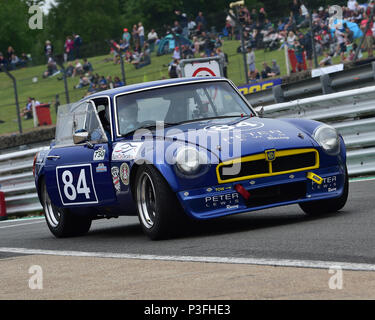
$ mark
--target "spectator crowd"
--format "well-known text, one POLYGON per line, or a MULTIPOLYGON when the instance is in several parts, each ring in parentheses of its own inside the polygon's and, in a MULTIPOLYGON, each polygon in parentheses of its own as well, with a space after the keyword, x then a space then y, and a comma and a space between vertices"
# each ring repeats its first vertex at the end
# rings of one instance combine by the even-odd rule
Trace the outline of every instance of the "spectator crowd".
MULTIPOLYGON (((311 16, 312 20, 312 28, 309 27, 309 13, 306 7, 298 0, 294 0, 289 4, 290 12, 289 16, 276 21, 269 17, 264 8, 248 10, 247 6, 241 6, 238 10, 238 20, 234 19, 235 14, 232 10, 228 16, 222 33, 229 38, 239 39, 239 34, 235 32, 237 23, 242 25, 245 44, 247 61, 250 79, 254 81, 260 79, 279 74, 279 68, 274 60, 270 68, 267 63, 263 64, 263 71, 258 71, 255 67, 255 50, 262 49, 266 51, 287 49, 292 73, 313 68, 313 55, 315 50, 319 66, 328 66, 332 64, 332 58, 339 56, 342 63, 353 61, 358 49, 358 57, 362 58, 362 51, 366 51, 369 58, 373 57, 373 49, 375 30, 372 15, 374 4, 373 0, 368 3, 360 4, 355 0, 348 0, 346 6, 322 7, 312 10, 311 16), (355 40, 360 37, 365 34, 364 41, 360 49, 355 40), (313 48, 312 36, 314 39, 315 48, 313 48)), ((241 52, 241 47, 236 51, 241 52)))

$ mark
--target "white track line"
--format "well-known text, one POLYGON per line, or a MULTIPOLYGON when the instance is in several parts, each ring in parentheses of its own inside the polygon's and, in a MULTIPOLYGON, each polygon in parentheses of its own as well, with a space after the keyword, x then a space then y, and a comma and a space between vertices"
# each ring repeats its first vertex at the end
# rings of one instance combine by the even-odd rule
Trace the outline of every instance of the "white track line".
POLYGON ((0 226, 0 229, 9 228, 16 227, 20 226, 29 225, 40 223, 42 223, 45 221, 35 221, 37 222, 24 223, 20 223, 9 225, 4 226, 0 226))
POLYGON ((17 222, 15 223, 22 222, 36 220, 45 219, 44 216, 43 217, 39 217, 25 218, 15 219, 0 221, 0 224, 7 223, 17 222))
POLYGON ((375 265, 371 264, 357 263, 337 262, 306 260, 273 259, 251 258, 218 257, 183 256, 171 256, 139 254, 130 254, 98 252, 65 251, 18 248, 12 248, 0 247, 0 252, 36 255, 50 255, 61 256, 84 257, 110 258, 123 259, 157 260, 162 261, 191 262, 214 263, 236 264, 259 265, 268 266, 289 267, 312 268, 326 269, 333 268, 340 268, 345 270, 362 271, 375 271, 375 265))

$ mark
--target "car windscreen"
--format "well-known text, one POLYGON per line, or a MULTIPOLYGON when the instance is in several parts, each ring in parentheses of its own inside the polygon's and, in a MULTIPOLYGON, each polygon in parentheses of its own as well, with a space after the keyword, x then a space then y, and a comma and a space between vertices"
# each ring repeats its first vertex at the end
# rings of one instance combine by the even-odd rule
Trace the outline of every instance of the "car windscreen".
POLYGON ((116 98, 116 105, 118 134, 123 135, 142 127, 151 125, 157 121, 162 121, 169 124, 175 124, 191 120, 230 116, 250 115, 252 112, 241 96, 236 92, 228 82, 224 81, 211 81, 158 88, 140 92, 121 95, 116 98))

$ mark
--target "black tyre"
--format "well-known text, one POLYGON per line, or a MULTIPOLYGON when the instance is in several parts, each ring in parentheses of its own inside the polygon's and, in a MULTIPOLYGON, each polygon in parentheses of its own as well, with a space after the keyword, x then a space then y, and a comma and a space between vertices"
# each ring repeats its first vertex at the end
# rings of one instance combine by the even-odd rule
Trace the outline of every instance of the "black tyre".
POLYGON ((45 182, 43 180, 41 189, 42 195, 42 203, 44 210, 46 220, 48 227, 54 236, 59 238, 77 236, 85 234, 88 232, 91 226, 92 220, 89 216, 81 216, 73 214, 66 209, 58 208, 52 204, 46 188, 45 182))
POLYGON ((154 240, 165 239, 180 233, 181 228, 188 219, 181 206, 175 194, 161 174, 152 165, 147 165, 139 168, 136 175, 135 182, 135 196, 137 205, 138 215, 143 231, 150 239, 154 240))
POLYGON ((325 214, 337 212, 343 208, 347 202, 349 190, 349 183, 348 174, 346 168, 345 181, 344 190, 342 195, 338 198, 331 199, 327 200, 323 200, 301 203, 299 204, 300 208, 307 214, 317 216, 325 214))

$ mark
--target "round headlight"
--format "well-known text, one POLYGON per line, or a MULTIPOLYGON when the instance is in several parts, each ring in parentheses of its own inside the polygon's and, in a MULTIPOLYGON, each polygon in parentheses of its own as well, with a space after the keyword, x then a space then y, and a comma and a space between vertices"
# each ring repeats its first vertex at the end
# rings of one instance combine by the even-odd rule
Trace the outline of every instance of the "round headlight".
POLYGON ((328 154, 333 155, 337 155, 340 151, 340 142, 339 137, 337 132, 334 128, 327 125, 323 125, 319 127, 318 127, 315 132, 314 134, 314 138, 322 147, 328 154))
POLYGON ((205 163, 204 155, 194 148, 190 147, 185 147, 178 150, 176 157, 176 165, 179 170, 183 173, 189 175, 196 174, 199 170, 201 165, 205 163))

